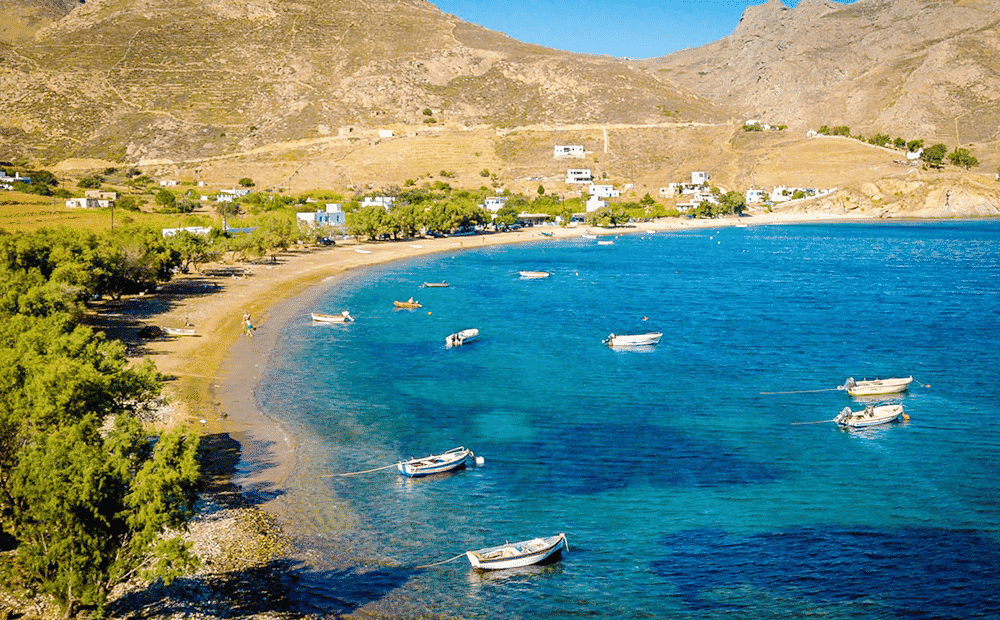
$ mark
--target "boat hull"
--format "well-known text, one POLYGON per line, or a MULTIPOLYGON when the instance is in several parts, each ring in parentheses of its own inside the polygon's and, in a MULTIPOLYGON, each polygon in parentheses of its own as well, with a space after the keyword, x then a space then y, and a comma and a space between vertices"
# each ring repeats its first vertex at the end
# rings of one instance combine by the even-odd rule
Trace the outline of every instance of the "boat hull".
POLYGON ((658 332, 638 335, 619 335, 611 334, 604 343, 611 347, 626 347, 649 346, 658 344, 663 334, 658 332))
POLYGON ((421 308, 422 304, 415 302, 407 302, 393 301, 395 308, 410 309, 421 308))
POLYGON ((528 279, 538 279, 550 277, 550 273, 546 272, 536 271, 520 271, 519 274, 521 278, 528 279))
POLYGON ((837 422, 841 427, 851 429, 858 429, 882 425, 894 422, 903 417, 904 411, 902 405, 885 405, 857 412, 852 412, 848 415, 842 417, 838 416, 837 422))
POLYGON ((454 471, 466 467, 467 460, 472 454, 470 450, 463 448, 456 448, 445 453, 402 462, 397 465, 398 472, 405 477, 414 478, 422 477, 454 471))
POLYGON ((899 393, 906 391, 913 380, 912 376, 905 378, 896 378, 881 380, 875 380, 854 382, 850 380, 842 387, 846 392, 852 396, 872 396, 899 393))
POLYGON ((311 313, 311 318, 313 322, 328 323, 344 323, 353 321, 349 314, 333 315, 321 313, 311 313))
POLYGON ((468 329, 449 335, 445 340, 446 347, 460 346, 475 339, 479 336, 479 329, 468 329))
POLYGON ((537 539, 473 551, 465 552, 472 567, 481 570, 501 570, 529 566, 557 560, 567 548, 566 535, 562 534, 544 539, 537 539))

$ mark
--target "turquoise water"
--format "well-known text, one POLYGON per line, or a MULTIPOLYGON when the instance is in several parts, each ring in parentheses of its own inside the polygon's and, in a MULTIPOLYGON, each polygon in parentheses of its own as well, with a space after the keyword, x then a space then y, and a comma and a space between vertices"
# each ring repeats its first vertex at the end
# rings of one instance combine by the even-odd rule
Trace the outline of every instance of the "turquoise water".
POLYGON ((263 408, 297 438, 300 466, 284 499, 302 563, 294 595, 302 612, 337 614, 359 609, 378 617, 545 618, 983 618, 1000 616, 1000 484, 995 466, 1000 462, 1000 221, 938 223, 763 226, 620 236, 608 247, 580 238, 446 253, 359 272, 332 286, 286 327, 257 396, 263 408), (908 393, 890 400, 904 403, 910 421, 860 432, 844 432, 832 424, 795 424, 832 419, 845 405, 865 405, 832 388, 846 380, 911 375, 917 379, 908 393), (487 545, 566 532, 571 550, 560 563, 501 573, 476 574, 463 558, 431 569, 412 569, 487 545), (434 478, 404 479, 391 469, 354 477, 334 477, 460 446, 485 458, 485 465, 434 478), (615 351, 600 344, 609 333, 664 332, 661 344, 649 350, 615 351), (350 325, 311 325, 307 311, 339 312, 344 308, 358 320, 350 325), (443 344, 448 333, 478 327, 481 339, 450 351, 443 344), (417 311, 395 311, 391 301, 413 296, 425 305, 417 311), (517 271, 551 271, 547 280, 522 280, 517 271), (419 288, 422 282, 443 280, 450 288, 419 288))

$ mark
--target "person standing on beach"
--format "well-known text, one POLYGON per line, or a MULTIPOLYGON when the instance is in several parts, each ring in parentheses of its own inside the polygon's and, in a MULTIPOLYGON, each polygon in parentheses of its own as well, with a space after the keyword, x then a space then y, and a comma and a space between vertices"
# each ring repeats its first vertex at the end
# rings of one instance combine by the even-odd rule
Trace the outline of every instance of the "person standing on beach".
POLYGON ((243 320, 247 337, 252 338, 254 329, 249 312, 245 312, 243 320))

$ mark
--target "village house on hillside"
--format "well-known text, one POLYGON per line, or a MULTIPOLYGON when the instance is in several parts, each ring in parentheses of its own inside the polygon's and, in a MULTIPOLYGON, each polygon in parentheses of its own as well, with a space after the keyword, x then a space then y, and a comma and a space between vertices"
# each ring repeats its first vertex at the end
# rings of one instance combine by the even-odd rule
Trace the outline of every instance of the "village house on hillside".
POLYGON ((590 169, 568 169, 565 182, 568 184, 587 184, 592 183, 593 179, 590 169))
POLYGON ((614 189, 613 185, 607 184, 598 185, 592 183, 589 187, 589 195, 601 198, 617 198, 621 195, 620 191, 614 189))

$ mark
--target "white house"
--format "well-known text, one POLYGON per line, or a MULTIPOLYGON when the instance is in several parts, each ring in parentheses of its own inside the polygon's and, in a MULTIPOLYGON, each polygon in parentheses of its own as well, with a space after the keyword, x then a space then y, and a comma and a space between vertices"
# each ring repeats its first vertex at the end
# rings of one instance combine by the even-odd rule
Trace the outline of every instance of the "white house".
POLYGON ((4 172, 0 171, 0 183, 11 184, 18 182, 29 184, 31 183, 30 177, 25 177, 20 175, 19 172, 15 172, 13 176, 9 176, 4 172))
POLYGON ((583 145, 555 145, 553 154, 554 158, 585 158, 585 153, 583 145))
POLYGON ((177 186, 181 183, 177 180, 160 180, 158 184, 162 187, 172 187, 177 186))
POLYGON ((585 204, 586 206, 586 212, 592 212, 608 206, 608 202, 602 199, 595 195, 591 195, 591 196, 585 204))
POLYGON ((161 230, 162 237, 170 237, 182 232, 188 232, 196 235, 207 236, 213 228, 209 227, 191 226, 193 227, 169 228, 165 228, 161 230))
POLYGON ((707 183, 710 178, 710 173, 705 171, 697 171, 691 173, 691 185, 703 185, 707 183))
POLYGON ((678 187, 676 183, 671 183, 666 187, 659 187, 659 198, 672 198, 676 195, 678 187))
POLYGON ((297 213, 296 218, 298 222, 303 222, 311 226, 329 226, 339 228, 343 228, 346 223, 346 216, 342 209, 340 204, 332 203, 327 203, 324 210, 319 210, 312 212, 297 213))
POLYGON ((231 189, 226 189, 220 190, 220 194, 232 196, 237 197, 243 197, 249 195, 251 190, 247 188, 235 188, 231 189))
POLYGON ((501 196, 485 197, 484 203, 480 206, 485 209, 494 213, 498 212, 505 204, 506 198, 501 196))
POLYGON ((591 196, 596 196, 600 198, 616 198, 620 197, 620 191, 614 189, 613 185, 607 184, 597 185, 599 184, 591 184, 589 192, 591 196))
POLYGON ((745 193, 745 199, 747 204, 751 204, 756 203, 763 202, 766 195, 765 190, 761 189, 748 189, 745 193))
POLYGON ((382 139, 393 138, 394 134, 392 130, 384 129, 380 129, 378 132, 379 138, 382 139))
POLYGON ((568 169, 565 182, 568 184, 587 184, 592 183, 593 179, 590 169, 568 169))
POLYGON ((381 207, 388 211, 395 202, 395 197, 383 196, 377 196, 373 197, 365 197, 361 205, 362 208, 376 206, 381 207))
POLYGON ((65 200, 65 206, 72 208, 97 208, 101 206, 98 199, 85 197, 81 198, 73 198, 65 200))

